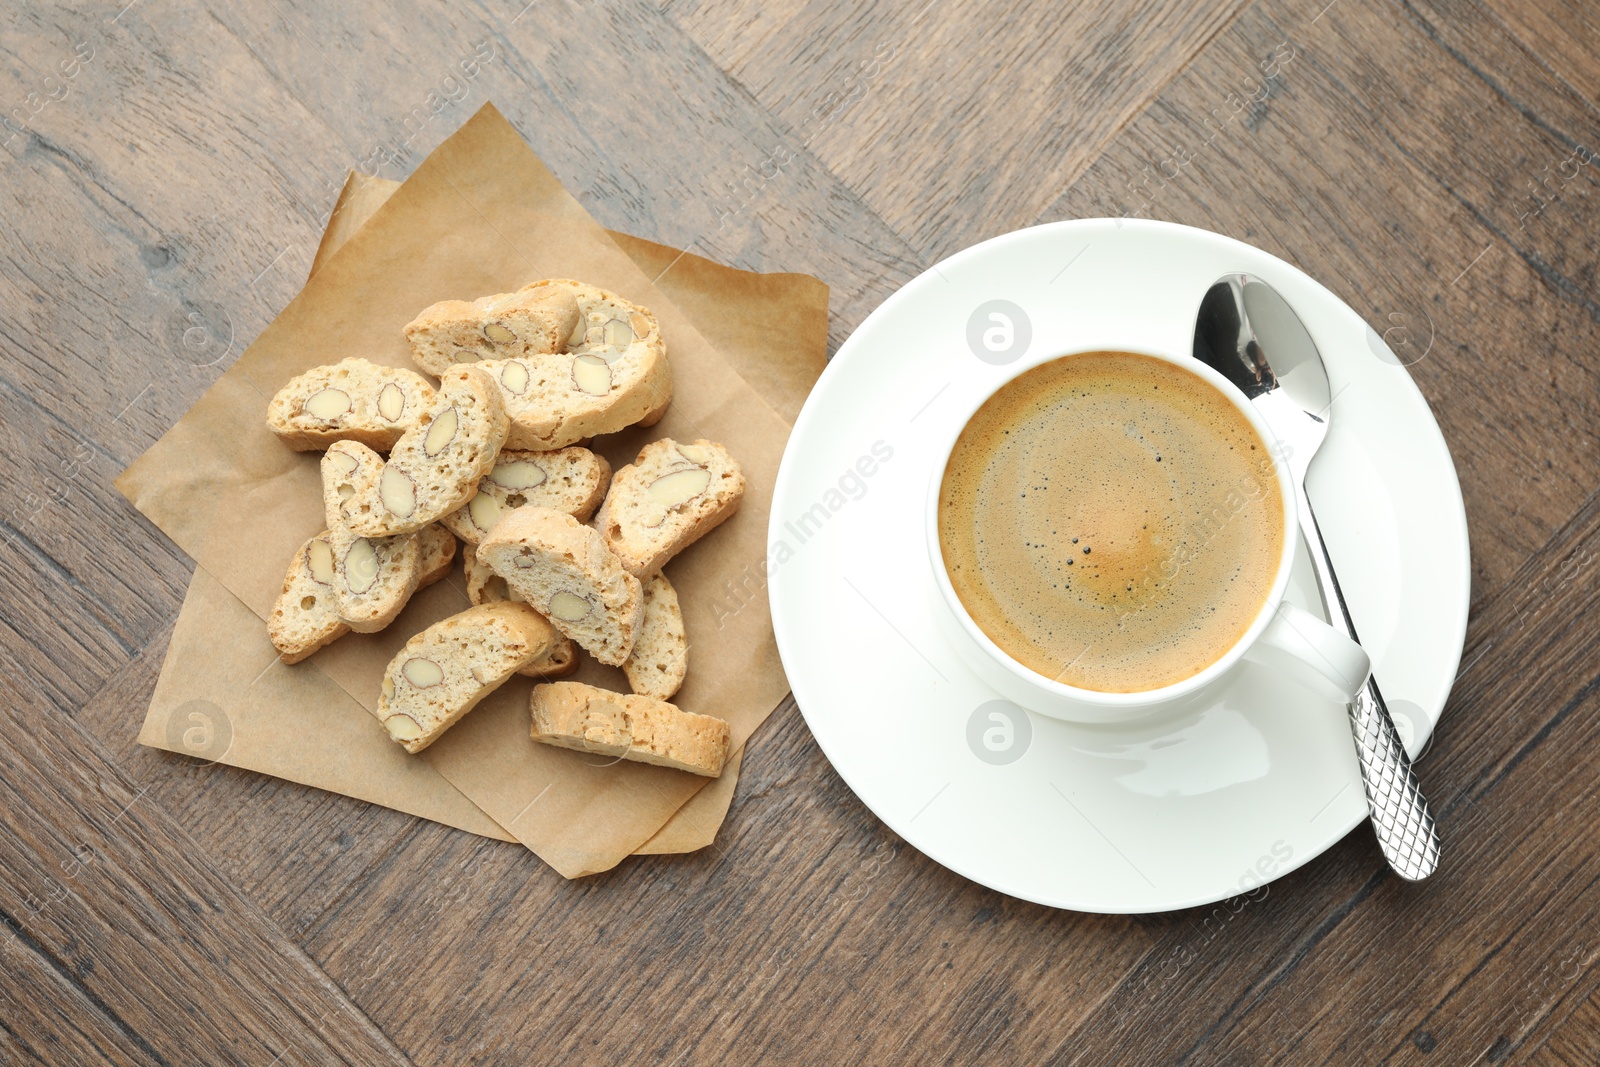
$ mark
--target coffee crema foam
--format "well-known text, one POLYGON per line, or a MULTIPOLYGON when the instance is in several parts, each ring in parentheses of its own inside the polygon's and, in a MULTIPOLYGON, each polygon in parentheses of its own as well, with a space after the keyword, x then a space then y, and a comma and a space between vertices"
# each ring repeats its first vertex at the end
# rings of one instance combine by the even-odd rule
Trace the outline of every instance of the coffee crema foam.
POLYGON ((1218 660, 1243 636, 1268 599, 1283 549, 1285 519, 1273 458, 1248 419, 1209 383, 1161 359, 1128 353, 1099 352, 1061 357, 1029 370, 1004 386, 979 409, 958 437, 942 481, 938 509, 939 541, 951 583, 971 618, 1002 650, 1038 674, 1076 687, 1105 692, 1133 692, 1158 688, 1190 678, 1218 660))

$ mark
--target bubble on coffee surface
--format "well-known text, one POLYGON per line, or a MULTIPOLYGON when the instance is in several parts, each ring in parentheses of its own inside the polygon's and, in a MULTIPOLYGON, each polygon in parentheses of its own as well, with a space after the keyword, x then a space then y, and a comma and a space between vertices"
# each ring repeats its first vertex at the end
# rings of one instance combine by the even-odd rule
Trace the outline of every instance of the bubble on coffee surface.
POLYGON ((1029 371, 1004 387, 973 417, 952 454, 941 491, 940 538, 953 586, 975 621, 1001 648, 1038 673, 1081 687, 1110 691, 1156 688, 1192 675, 1220 657, 1250 625, 1266 598, 1281 551, 1283 515, 1271 462, 1249 422, 1205 381, 1159 360, 1120 352, 1065 357, 1029 371))

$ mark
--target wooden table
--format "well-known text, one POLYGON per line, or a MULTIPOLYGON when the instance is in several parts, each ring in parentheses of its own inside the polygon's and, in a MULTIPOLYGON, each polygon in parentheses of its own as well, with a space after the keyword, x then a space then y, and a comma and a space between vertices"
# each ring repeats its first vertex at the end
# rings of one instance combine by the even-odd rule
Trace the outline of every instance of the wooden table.
POLYGON ((0 1062, 223 1064, 620 1062, 1561 1063, 1600 1061, 1599 669, 1595 660, 1600 540, 1600 280, 1597 276, 1600 12, 1587 0, 1023 0, 1007 6, 730 0, 484 0, 423 6, 117 1, 105 6, 8 6, 0 15, 3 223, 0 227, 0 656, 7 698, 0 719, 0 1062), (754 269, 811 271, 832 285, 834 346, 894 288, 944 254, 1037 221, 1112 213, 1176 220, 1238 236, 1304 267, 1361 312, 1407 363, 1438 417, 1459 469, 1474 545, 1472 621, 1454 697, 1420 770, 1448 850, 1438 876, 1414 887, 1388 874, 1365 827, 1245 905, 1126 919, 1059 913, 999 896, 939 868, 882 827, 835 775, 789 704, 752 741, 731 815, 714 847, 567 883, 525 851, 244 771, 204 767, 133 743, 193 565, 116 494, 110 480, 184 412, 298 289, 347 168, 398 178, 490 98, 602 223, 754 269))

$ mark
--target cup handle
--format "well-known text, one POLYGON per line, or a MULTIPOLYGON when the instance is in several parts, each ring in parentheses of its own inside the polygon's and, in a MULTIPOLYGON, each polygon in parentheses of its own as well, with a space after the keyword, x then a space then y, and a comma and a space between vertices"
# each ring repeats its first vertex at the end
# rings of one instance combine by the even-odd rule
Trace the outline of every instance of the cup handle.
POLYGON ((1287 602, 1280 604, 1271 621, 1245 657, 1277 670, 1310 689, 1347 705, 1362 688, 1370 671, 1370 659, 1359 644, 1324 621, 1287 602))

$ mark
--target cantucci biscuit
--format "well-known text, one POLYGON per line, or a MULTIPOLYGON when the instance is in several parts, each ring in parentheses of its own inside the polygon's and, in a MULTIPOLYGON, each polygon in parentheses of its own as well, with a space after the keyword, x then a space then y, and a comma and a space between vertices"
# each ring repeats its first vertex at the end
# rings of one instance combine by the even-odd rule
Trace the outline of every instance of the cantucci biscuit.
POLYGON ((580 311, 572 292, 558 288, 526 289, 517 292, 485 296, 472 301, 448 300, 431 305, 404 327, 416 365, 441 378, 451 365, 561 351, 580 322, 580 311))
POLYGON ((479 482, 477 492, 467 504, 442 520, 455 535, 471 545, 479 542, 502 513, 527 505, 535 505, 563 511, 584 523, 593 515, 603 499, 612 473, 606 460, 585 448, 570 447, 548 452, 502 450, 493 469, 479 482))
POLYGON ((671 399, 672 381, 665 345, 655 318, 648 311, 608 291, 569 280, 545 280, 527 287, 523 292, 546 290, 570 292, 575 298, 582 318, 564 351, 487 361, 480 365, 497 381, 511 422, 507 443, 509 449, 546 451, 558 449, 593 436, 615 432, 635 424, 659 419, 671 399))
POLYGON ((475 493, 480 479, 492 469, 505 439, 507 420, 498 391, 477 367, 463 365, 446 370, 436 401, 423 420, 400 438, 375 477, 362 478, 342 507, 343 520, 354 533, 364 536, 388 536, 415 531, 465 505, 475 493))
MULTIPOLYGON (((473 604, 479 605, 510 600, 524 602, 521 597, 511 591, 506 582, 485 565, 477 560, 475 545, 466 542, 462 547, 463 564, 468 596, 473 604)), ((547 654, 520 670, 519 674, 550 679, 565 677, 575 672, 579 666, 576 647, 571 639, 558 632, 558 641, 547 654)))
POLYGON ((415 535, 405 535, 389 538, 364 538, 344 530, 331 530, 328 539, 335 565, 334 598, 340 617, 356 632, 376 632, 388 626, 398 615, 418 586, 419 558, 415 535))
POLYGON ((641 625, 631 653, 622 668, 634 693, 668 701, 680 688, 686 674, 688 646, 682 613, 676 592, 665 576, 658 573, 643 583, 643 609, 641 625))
POLYGON ((637 694, 623 695, 572 681, 535 685, 530 701, 532 739, 542 743, 688 771, 710 777, 720 776, 731 743, 728 723, 715 717, 686 712, 665 701, 637 694))
MULTIPOLYGON (((351 631, 339 614, 333 593, 334 565, 328 530, 324 530, 301 546, 292 560, 281 592, 268 622, 269 636, 285 664, 297 663, 351 631)), ((417 534, 418 544, 419 589, 443 579, 452 567, 456 542, 448 531, 435 523, 417 534)))
POLYGON ((436 623, 410 639, 385 668, 376 715, 392 738, 410 753, 420 752, 518 670, 543 655, 556 640, 555 630, 526 604, 505 602, 474 607, 436 623))
POLYGON ((285 663, 297 663, 351 631, 339 614, 333 597, 334 563, 326 530, 304 543, 292 559, 279 597, 268 620, 269 637, 285 663))
POLYGON ((433 403, 436 391, 426 379, 411 370, 382 366, 354 356, 332 365, 319 366, 294 378, 278 392, 269 405, 267 423, 274 433, 292 448, 302 451, 321 450, 340 440, 357 441, 379 451, 388 451, 406 430, 414 426, 433 403))
POLYGON ((384 459, 371 449, 354 441, 339 441, 330 446, 321 459, 324 511, 328 526, 327 540, 332 558, 332 590, 337 612, 350 628, 359 632, 372 632, 383 629, 398 615, 417 587, 421 571, 418 537, 411 533, 386 537, 368 537, 353 533, 345 522, 343 504, 378 481, 384 459))
POLYGON ((682 445, 668 438, 647 444, 634 463, 618 470, 594 523, 610 549, 630 573, 642 579, 656 573, 669 559, 726 520, 737 510, 745 488, 742 471, 723 446, 704 440, 682 445))
POLYGON ((620 666, 633 648, 642 613, 641 585, 606 548, 598 533, 563 512, 529 505, 503 515, 476 549, 476 558, 506 581, 508 588, 548 618, 556 628, 605 665, 620 666))

